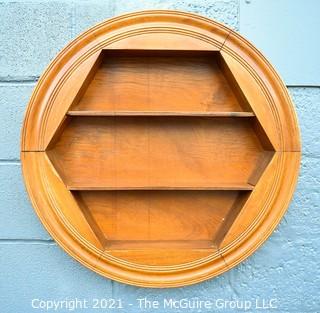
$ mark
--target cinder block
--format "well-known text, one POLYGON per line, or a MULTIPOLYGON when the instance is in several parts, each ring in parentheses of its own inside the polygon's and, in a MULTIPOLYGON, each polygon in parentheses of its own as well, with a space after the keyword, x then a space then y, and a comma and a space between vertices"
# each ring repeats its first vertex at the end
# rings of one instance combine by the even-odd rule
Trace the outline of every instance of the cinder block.
POLYGON ((109 0, 107 1, 82 1, 78 3, 75 8, 75 35, 76 35, 97 23, 111 17, 126 13, 143 10, 159 9, 176 10, 186 11, 195 13, 215 19, 223 23, 232 28, 237 30, 239 26, 239 21, 238 17, 239 5, 237 0, 217 0, 213 1, 199 0, 180 0, 176 1, 172 0, 150 0, 146 1, 124 0, 113 1, 109 0))
POLYGON ((105 20, 114 16, 115 7, 117 1, 110 0, 100 1, 93 1, 83 0, 85 1, 80 1, 75 5, 74 12, 74 32, 73 37, 78 36, 82 32, 105 20))
POLYGON ((72 2, 53 1, 33 2, 26 1, 18 2, 8 2, 0 2, 0 18, 1 22, 0 43, 0 79, 32 79, 40 75, 59 50, 63 48, 71 39, 72 29, 72 2))
POLYGON ((236 0, 217 0, 213 1, 201 0, 178 0, 176 1, 172 1, 169 8, 172 9, 186 11, 196 13, 204 16, 218 21, 235 30, 239 30, 239 2, 236 0))
POLYGON ((42 225, 32 207, 24 187, 20 163, 0 162, 0 239, 51 239, 51 238, 42 225))
POLYGON ((21 130, 24 114, 26 110, 29 99, 31 95, 34 84, 2 84, 0 82, 0 95, 1 93, 0 102, 0 141, 0 160, 19 159, 20 155, 20 140, 21 130))
POLYGON ((304 155, 311 156, 320 156, 320 143, 319 139, 320 127, 320 87, 290 87, 289 90, 296 107, 296 110, 298 114, 300 129, 302 137, 302 151, 304 155))
POLYGON ((320 222, 320 217, 319 213, 320 209, 320 196, 319 192, 320 186, 320 180, 319 175, 320 167, 319 160, 316 158, 303 156, 301 166, 298 182, 291 204, 282 221, 277 231, 283 237, 288 237, 287 240, 293 245, 297 244, 298 246, 312 243, 319 236, 320 222))
MULTIPOLYGON (((6 244, 0 243, 0 282, 0 293, 1 313, 34 312, 46 312, 45 309, 32 308, 32 300, 37 299, 46 301, 49 300, 68 300, 76 299, 80 300, 87 299, 92 302, 94 298, 100 299, 112 297, 112 285, 111 281, 100 276, 82 266, 70 257, 54 244, 45 244, 41 243, 35 244, 26 243, 6 244)), ((48 312, 109 312, 109 310, 103 309, 82 309, 78 307, 76 310, 69 309, 65 306, 59 307, 55 310, 48 310, 48 312)), ((35 301, 34 304, 39 306, 39 301, 35 301)))

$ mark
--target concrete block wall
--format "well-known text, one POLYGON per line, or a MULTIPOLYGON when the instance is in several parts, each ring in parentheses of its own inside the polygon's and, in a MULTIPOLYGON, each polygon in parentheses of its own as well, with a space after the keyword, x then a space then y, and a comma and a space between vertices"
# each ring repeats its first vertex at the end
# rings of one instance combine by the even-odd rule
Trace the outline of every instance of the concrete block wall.
MULTIPOLYGON (((154 300, 190 298, 250 301, 276 299, 277 308, 266 312, 320 312, 320 267, 319 263, 320 243, 320 139, 320 84, 319 73, 305 71, 301 77, 295 72, 291 76, 292 68, 300 65, 291 60, 288 65, 285 58, 275 58, 276 68, 283 72, 298 113, 303 143, 303 154, 301 171, 297 189, 287 214, 269 240, 252 256, 240 265, 225 274, 203 283, 183 288, 159 290, 128 286, 101 277, 80 265, 57 246, 37 219, 27 196, 22 180, 19 156, 20 132, 23 116, 32 90, 45 67, 65 44, 84 30, 102 20, 125 12, 147 9, 174 9, 195 12, 222 22, 260 44, 267 56, 283 52, 280 39, 272 43, 273 34, 267 33, 268 23, 259 23, 259 14, 272 23, 279 23, 282 33, 291 38, 294 34, 284 14, 284 21, 277 20, 279 14, 273 14, 289 5, 289 0, 271 1, 253 0, 175 0, 59 1, 44 0, 30 1, 0 1, 0 227, 0 313, 45 312, 31 307, 32 299, 53 300, 107 298, 121 298, 128 303, 135 303, 137 297, 145 297, 154 300)), ((314 55, 308 56, 313 47, 301 46, 297 38, 286 44, 299 50, 304 64, 317 67, 319 62, 314 55)), ((303 0, 294 0, 296 10, 290 14, 298 14, 301 20, 308 20, 308 9, 303 0)), ((172 312, 208 312, 208 310, 187 309, 177 309, 172 312)), ((222 312, 245 311, 226 306, 216 310, 222 312)), ((308 0, 313 3, 312 12, 319 12, 320 1, 308 0)), ((126 307, 122 312, 140 312, 136 306, 126 307)), ((107 312, 107 310, 79 310, 75 312, 107 312)), ((310 27, 305 26, 305 35, 312 37, 310 27)), ((162 308, 143 312, 165 312, 162 308)), ((66 308, 61 308, 56 312, 71 312, 66 308)), ((318 24, 313 33, 320 29, 318 24)))

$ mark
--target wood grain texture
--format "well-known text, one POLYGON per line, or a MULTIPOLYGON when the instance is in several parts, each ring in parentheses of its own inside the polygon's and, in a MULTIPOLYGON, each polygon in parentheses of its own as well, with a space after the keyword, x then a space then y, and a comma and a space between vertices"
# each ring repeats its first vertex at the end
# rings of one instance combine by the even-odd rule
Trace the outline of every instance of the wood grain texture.
POLYGON ((102 63, 80 101, 71 108, 71 110, 86 111, 90 110, 101 111, 170 111, 177 111, 182 110, 204 112, 209 111, 243 111, 217 62, 217 53, 178 51, 120 51, 104 52, 102 63))
MULTIPOLYGON (((217 235, 225 225, 231 211, 238 212, 234 209, 235 203, 239 203, 240 192, 236 191, 158 191, 104 191, 100 192, 90 191, 75 192, 75 197, 79 203, 85 215, 90 215, 95 225, 95 232, 104 236, 105 250, 125 250, 166 249, 216 249, 217 235)), ((128 250, 127 255, 130 259, 130 254, 128 250)))
POLYGON ((58 171, 64 178, 65 183, 72 189, 125 189, 172 188, 201 189, 228 186, 246 186, 260 159, 264 156, 265 152, 252 128, 252 120, 233 118, 216 119, 195 117, 191 118, 155 117, 150 118, 140 117, 95 117, 81 118, 76 117, 71 120, 53 149, 46 151, 58 171))
POLYGON ((147 11, 133 13, 107 20, 81 35, 64 49, 49 66, 38 82, 29 103, 22 131, 21 156, 25 182, 33 205, 40 219, 54 239, 71 255, 90 269, 102 275, 121 282, 146 287, 175 287, 196 283, 223 273, 246 258, 262 244, 276 227, 288 206, 297 179, 301 153, 299 129, 293 105, 281 80, 272 67, 260 53, 242 37, 219 23, 193 14, 173 11, 147 11))
MULTIPOLYGON (((166 246, 165 250, 161 247, 162 248, 153 248, 144 249, 146 248, 139 249, 137 248, 128 250, 126 249, 111 249, 105 250, 104 255, 111 255, 119 259, 129 261, 127 262, 149 266, 158 267, 181 266, 182 262, 186 264, 210 257, 210 256, 215 255, 218 260, 222 261, 222 258, 220 257, 216 248, 209 249, 207 244, 205 249, 197 249, 188 247, 182 248, 180 243, 178 250, 176 246, 166 246)), ((126 244, 127 248, 128 248, 127 242, 126 244)), ((119 245, 116 247, 119 248, 119 245)))

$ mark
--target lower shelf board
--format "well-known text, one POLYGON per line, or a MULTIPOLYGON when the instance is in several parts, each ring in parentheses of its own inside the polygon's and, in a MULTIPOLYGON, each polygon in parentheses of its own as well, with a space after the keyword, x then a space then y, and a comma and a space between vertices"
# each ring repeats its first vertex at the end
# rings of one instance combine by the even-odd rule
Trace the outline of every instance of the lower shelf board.
POLYGON ((105 246, 106 250, 139 250, 160 249, 217 249, 213 241, 214 240, 106 240, 105 246))
POLYGON ((199 249, 181 248, 177 249, 168 247, 167 249, 160 249, 156 248, 152 249, 116 249, 110 250, 106 249, 104 253, 105 257, 111 256, 125 261, 143 265, 154 266, 166 266, 179 265, 190 262, 194 261, 198 261, 203 258, 214 256, 219 257, 219 251, 216 249, 199 249))

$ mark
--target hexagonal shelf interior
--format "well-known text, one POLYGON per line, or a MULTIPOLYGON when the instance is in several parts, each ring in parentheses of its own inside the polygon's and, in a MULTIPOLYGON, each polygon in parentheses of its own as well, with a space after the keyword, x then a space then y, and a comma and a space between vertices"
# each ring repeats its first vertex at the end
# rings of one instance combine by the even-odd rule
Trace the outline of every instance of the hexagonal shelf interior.
POLYGON ((171 265, 192 260, 190 251, 197 252, 197 257, 216 251, 273 155, 274 150, 238 84, 219 52, 155 50, 103 50, 74 101, 61 128, 50 144, 47 155, 69 190, 73 193, 89 224, 106 251, 120 258, 138 263, 171 265), (150 257, 171 249, 177 257, 165 258, 150 257))

